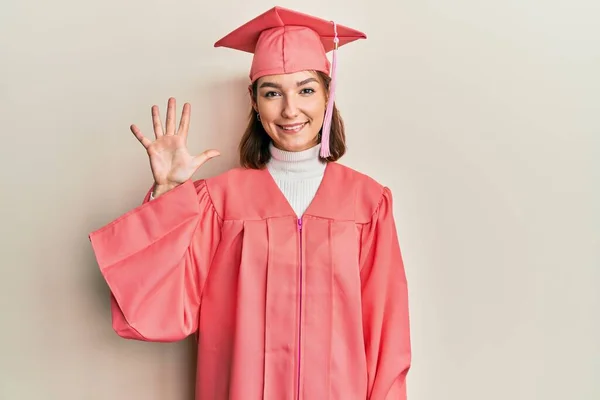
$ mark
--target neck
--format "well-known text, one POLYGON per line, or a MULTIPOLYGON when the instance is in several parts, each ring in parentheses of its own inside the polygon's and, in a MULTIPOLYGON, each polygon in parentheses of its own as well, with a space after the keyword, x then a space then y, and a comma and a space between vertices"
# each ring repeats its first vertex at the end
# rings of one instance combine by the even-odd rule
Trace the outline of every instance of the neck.
POLYGON ((305 178, 317 176, 322 174, 326 164, 319 158, 320 144, 318 144, 309 149, 297 152, 286 151, 276 148, 271 142, 270 147, 271 158, 268 164, 268 168, 273 172, 280 173, 284 173, 291 178, 305 178))
POLYGON ((324 175, 326 163, 319 158, 320 144, 306 150, 298 152, 292 152, 276 149, 272 143, 270 147, 271 158, 267 165, 269 171, 282 192, 294 210, 297 216, 301 216, 305 211, 313 199, 324 175))

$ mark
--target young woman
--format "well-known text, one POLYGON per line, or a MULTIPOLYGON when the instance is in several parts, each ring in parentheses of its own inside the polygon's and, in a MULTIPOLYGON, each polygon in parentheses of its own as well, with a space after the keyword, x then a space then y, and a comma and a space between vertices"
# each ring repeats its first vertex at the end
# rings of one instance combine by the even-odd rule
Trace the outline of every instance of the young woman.
POLYGON ((110 288, 114 331, 124 338, 160 342, 177 341, 195 333, 198 343, 196 398, 204 400, 366 399, 377 400, 406 400, 406 376, 411 363, 407 286, 393 215, 391 191, 371 178, 335 162, 346 152, 344 126, 334 103, 336 47, 366 36, 360 32, 277 6, 230 33, 215 44, 253 53, 249 90, 252 106, 250 121, 240 144, 241 167, 212 178, 192 181, 191 176, 202 164, 219 153, 213 149, 192 157, 186 147, 191 105, 185 103, 178 128, 175 122, 175 99, 169 99, 164 132, 156 106, 152 110, 155 140, 147 139, 135 125, 130 128, 147 151, 155 181, 143 204, 89 235, 101 271, 110 288), (333 66, 325 55, 334 49, 333 66))

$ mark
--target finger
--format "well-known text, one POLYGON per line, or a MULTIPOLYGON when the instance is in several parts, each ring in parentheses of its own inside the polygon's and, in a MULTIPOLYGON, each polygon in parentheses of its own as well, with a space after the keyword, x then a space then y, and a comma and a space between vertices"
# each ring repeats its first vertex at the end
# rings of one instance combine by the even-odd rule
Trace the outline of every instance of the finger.
POLYGON ((150 140, 145 137, 136 125, 132 125, 131 124, 130 129, 134 135, 146 149, 153 143, 150 140))
POLYGON ((185 103, 183 107, 183 109, 179 127, 178 131, 178 135, 180 135, 185 138, 187 138, 187 135, 189 127, 190 122, 191 106, 189 103, 185 103))
POLYGON ((160 120, 160 116, 158 106, 154 105, 152 107, 152 115, 153 125, 155 136, 157 139, 162 136, 164 135, 162 125, 160 120))
POLYGON ((175 135, 175 109, 176 105, 175 103, 175 99, 171 97, 168 101, 167 109, 166 124, 166 134, 169 135, 175 135))
POLYGON ((193 162, 196 169, 197 169, 207 161, 212 158, 216 157, 220 155, 220 152, 216 150, 212 149, 206 151, 195 157, 194 158, 193 162))

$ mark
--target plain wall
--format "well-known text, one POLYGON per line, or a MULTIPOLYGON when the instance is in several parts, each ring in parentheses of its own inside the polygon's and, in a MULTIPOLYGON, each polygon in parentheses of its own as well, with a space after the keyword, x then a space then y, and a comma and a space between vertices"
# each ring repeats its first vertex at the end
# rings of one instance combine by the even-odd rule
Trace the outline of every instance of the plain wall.
MULTIPOLYGON (((408 379, 410 400, 600 400, 600 141, 600 4, 597 0, 547 1, 521 0, 494 1, 282 0, 279 4, 365 31, 369 38, 339 49, 338 104, 347 125, 349 152, 341 162, 370 175, 393 189, 395 213, 409 281, 414 364, 408 379)), ((231 30, 276 4, 269 1, 110 0, 96 1, 56 0, 51 2, 4 0, 0 8, 0 165, 1 259, 0 400, 93 400, 192 400, 195 350, 191 340, 172 344, 151 344, 120 339, 111 329, 107 288, 99 274, 87 235, 140 203, 152 180, 146 153, 127 128, 134 122, 151 138, 150 105, 159 104, 163 115, 168 97, 192 103, 191 152, 217 147, 224 154, 203 167, 194 178, 209 177, 236 165, 236 149, 249 108, 247 90, 250 55, 226 49, 213 49, 212 44, 231 30)))

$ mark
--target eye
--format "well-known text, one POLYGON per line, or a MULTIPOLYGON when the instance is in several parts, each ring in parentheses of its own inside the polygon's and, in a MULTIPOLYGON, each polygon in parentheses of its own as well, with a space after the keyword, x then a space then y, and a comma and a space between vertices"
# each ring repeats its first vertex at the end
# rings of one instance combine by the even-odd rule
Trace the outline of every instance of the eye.
POLYGON ((301 93, 304 94, 310 94, 315 93, 315 90, 311 88, 306 88, 302 89, 301 93))
POLYGON ((264 97, 272 97, 277 96, 280 94, 277 92, 273 91, 269 91, 264 94, 264 97))

